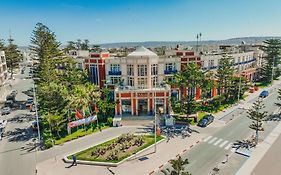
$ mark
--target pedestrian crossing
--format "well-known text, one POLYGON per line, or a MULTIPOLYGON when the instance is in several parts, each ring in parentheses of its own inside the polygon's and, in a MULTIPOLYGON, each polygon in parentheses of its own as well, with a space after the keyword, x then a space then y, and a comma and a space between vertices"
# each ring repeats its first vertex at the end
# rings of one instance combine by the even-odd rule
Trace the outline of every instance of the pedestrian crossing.
POLYGON ((204 142, 218 147, 226 150, 232 150, 230 151, 235 152, 235 148, 232 148, 233 143, 227 140, 221 139, 223 138, 218 138, 213 136, 209 136, 205 138, 204 137, 203 142, 204 142))

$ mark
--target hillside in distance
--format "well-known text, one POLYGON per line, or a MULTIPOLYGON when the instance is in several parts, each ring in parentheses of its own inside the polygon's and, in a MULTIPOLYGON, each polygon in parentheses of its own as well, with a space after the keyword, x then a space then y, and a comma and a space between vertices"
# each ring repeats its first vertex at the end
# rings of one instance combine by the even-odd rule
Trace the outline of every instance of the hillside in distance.
MULTIPOLYGON (((145 41, 143 42, 124 42, 110 43, 98 44, 100 45, 104 48, 108 48, 127 47, 134 47, 142 45, 146 47, 154 47, 167 46, 171 46, 173 47, 177 45, 178 44, 193 46, 197 44, 197 42, 195 41, 145 41)), ((234 45, 243 43, 242 42, 242 41, 246 42, 248 44, 261 44, 264 40, 272 38, 281 39, 281 36, 268 36, 264 37, 246 37, 234 38, 223 40, 211 40, 201 41, 200 45, 215 45, 230 44, 234 44, 234 45)))

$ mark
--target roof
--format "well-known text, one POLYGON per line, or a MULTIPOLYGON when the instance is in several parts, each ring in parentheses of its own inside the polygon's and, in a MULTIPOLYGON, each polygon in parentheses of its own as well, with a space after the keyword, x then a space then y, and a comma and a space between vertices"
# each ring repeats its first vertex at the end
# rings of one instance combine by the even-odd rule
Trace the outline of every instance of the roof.
POLYGON ((138 46, 140 47, 137 47, 135 51, 127 55, 130 56, 157 56, 157 54, 156 54, 143 46, 138 46))

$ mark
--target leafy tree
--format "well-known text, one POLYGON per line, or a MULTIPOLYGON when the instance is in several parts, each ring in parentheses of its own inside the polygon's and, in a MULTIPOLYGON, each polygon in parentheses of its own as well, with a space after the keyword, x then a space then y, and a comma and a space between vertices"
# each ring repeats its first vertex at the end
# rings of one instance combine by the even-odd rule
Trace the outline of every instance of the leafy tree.
POLYGON ((196 103, 194 99, 195 97, 195 89, 201 87, 202 87, 203 81, 205 77, 204 76, 203 72, 200 71, 199 67, 195 64, 188 64, 185 69, 185 70, 174 75, 174 81, 167 83, 178 87, 179 87, 181 92, 181 102, 180 100, 182 112, 186 113, 187 114, 191 114, 193 111, 194 113, 195 105, 196 103), (187 87, 189 92, 187 97, 184 96, 184 92, 186 89, 187 87))
POLYGON ((218 91, 219 95, 223 94, 226 100, 227 99, 230 94, 229 90, 231 83, 231 79, 233 75, 234 71, 233 66, 232 68, 233 61, 233 57, 228 55, 224 53, 221 59, 219 60, 218 67, 217 71, 216 76, 218 79, 218 91))
POLYGON ((65 54, 66 53, 71 50, 76 50, 77 48, 76 47, 76 43, 73 41, 68 41, 66 47, 64 49, 65 54))
POLYGON ((112 101, 114 100, 110 98, 110 93, 109 89, 105 88, 104 88, 100 90, 101 92, 101 98, 97 103, 98 108, 99 110, 98 114, 100 117, 100 118, 104 119, 104 123, 108 117, 113 117, 114 115, 114 111, 116 104, 116 102, 112 101))
POLYGON ((247 117, 253 121, 249 127, 254 130, 256 131, 256 143, 258 143, 258 132, 264 130, 262 126, 263 122, 266 118, 267 116, 267 112, 261 110, 265 107, 263 103, 262 105, 262 100, 260 99, 253 104, 252 108, 247 111, 248 116, 247 117))
POLYGON ((265 56, 263 59, 261 75, 261 78, 264 83, 269 83, 273 80, 271 79, 280 75, 275 75, 275 77, 272 77, 274 67, 278 65, 280 63, 281 45, 281 40, 279 39, 269 39, 265 41, 264 40, 265 46, 262 46, 261 49, 265 52, 265 56))
POLYGON ((167 171, 168 171, 170 175, 190 175, 192 174, 186 171, 185 170, 185 165, 189 164, 189 163, 188 159, 183 160, 181 156, 179 156, 179 158, 175 160, 171 160, 171 162, 173 170, 167 169, 167 171))
POLYGON ((13 73, 14 69, 19 67, 19 64, 22 59, 22 55, 20 51, 18 50, 18 46, 13 43, 14 40, 12 38, 8 39, 8 43, 7 47, 4 48, 6 57, 7 68, 8 67, 11 73, 11 77, 13 77, 13 73))

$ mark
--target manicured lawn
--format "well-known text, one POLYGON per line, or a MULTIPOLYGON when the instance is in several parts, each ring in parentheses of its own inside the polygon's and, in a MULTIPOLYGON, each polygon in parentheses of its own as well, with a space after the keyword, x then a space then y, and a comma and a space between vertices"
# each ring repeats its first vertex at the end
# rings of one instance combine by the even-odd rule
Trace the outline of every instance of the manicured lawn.
MULTIPOLYGON (((125 134, 127 135, 122 135, 118 137, 103 143, 92 147, 82 151, 75 154, 77 156, 77 160, 95 161, 100 162, 104 162, 117 163, 130 156, 154 144, 154 135, 141 135, 125 134)), ((165 137, 160 136, 158 137, 157 138, 157 142, 163 139, 165 137)), ((71 156, 68 156, 68 159, 72 159, 71 156)))
MULTIPOLYGON (((89 129, 80 129, 68 135, 67 135, 64 137, 57 140, 55 140, 55 145, 57 145, 73 140, 77 138, 85 136, 93 133, 99 131, 98 127, 97 129, 96 127, 94 130, 91 128, 89 129)), ((109 126, 104 126, 103 125, 102 130, 109 128, 109 126)))
POLYGON ((201 119, 206 115, 209 113, 206 112, 198 112, 198 121, 197 119, 198 122, 194 122, 194 120, 190 118, 189 119, 183 118, 177 117, 179 118, 175 117, 176 121, 180 121, 187 122, 192 125, 196 125, 197 124, 200 120, 201 119))
POLYGON ((268 87, 266 86, 270 85, 270 83, 258 82, 256 82, 255 85, 261 88, 268 87))

